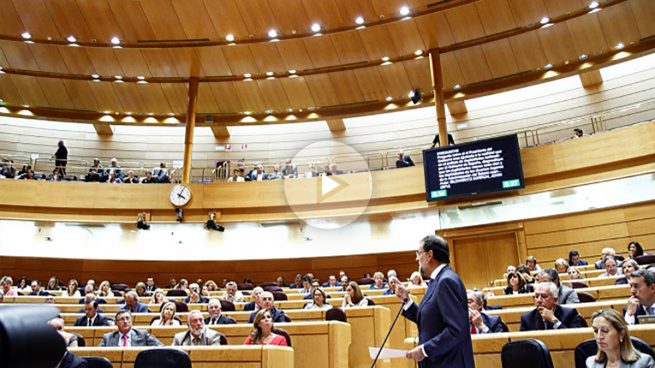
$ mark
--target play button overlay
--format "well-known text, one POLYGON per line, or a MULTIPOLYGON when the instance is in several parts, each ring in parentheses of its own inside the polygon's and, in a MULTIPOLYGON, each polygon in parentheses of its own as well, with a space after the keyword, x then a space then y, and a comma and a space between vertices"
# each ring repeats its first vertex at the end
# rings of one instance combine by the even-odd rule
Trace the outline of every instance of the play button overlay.
POLYGON ((346 226, 356 220, 366 209, 372 194, 372 179, 366 159, 350 146, 340 142, 327 140, 313 143, 303 148, 293 157, 292 162, 298 169, 298 179, 284 179, 284 187, 287 203, 297 217, 310 226, 325 229, 335 229, 346 226))

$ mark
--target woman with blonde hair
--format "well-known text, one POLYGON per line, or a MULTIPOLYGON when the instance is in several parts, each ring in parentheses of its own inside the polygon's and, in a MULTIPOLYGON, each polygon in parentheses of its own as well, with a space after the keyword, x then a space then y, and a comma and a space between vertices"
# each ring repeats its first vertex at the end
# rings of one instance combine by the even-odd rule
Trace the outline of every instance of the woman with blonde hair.
POLYGON ((422 287, 426 286, 425 282, 424 282, 420 272, 416 271, 412 273, 410 277, 410 281, 408 287, 422 287))
POLYGON ((261 309, 256 315, 253 322, 253 329, 243 344, 250 345, 271 345, 288 346, 286 339, 283 335, 280 335, 273 332, 274 325, 271 313, 269 309, 261 309))
POLYGON ((592 316, 592 325, 598 349, 597 355, 588 357, 586 361, 586 367, 591 368, 617 367, 626 368, 655 368, 655 362, 651 356, 642 353, 635 349, 632 343, 629 333, 627 324, 622 315, 617 311, 613 309, 606 309, 595 312, 592 316))
POLYGON ((149 301, 149 304, 161 304, 165 302, 166 300, 163 290, 158 288, 153 293, 149 301))
POLYGON ((352 281, 346 286, 346 290, 344 294, 344 300, 343 298, 342 308, 345 308, 359 306, 368 306, 368 299, 365 298, 359 286, 356 282, 352 281))
POLYGON ((166 302, 161 306, 160 317, 156 318, 151 322, 151 326, 180 326, 180 322, 175 318, 176 308, 176 303, 168 301, 170 302, 166 302))
POLYGON ((563 258, 560 258, 555 261, 554 266, 555 270, 560 274, 562 274, 567 273, 569 266, 568 262, 563 258))
POLYGON ((571 280, 579 280, 584 278, 578 269, 579 268, 573 267, 569 267, 568 272, 570 281, 571 280))
POLYGON ((109 281, 105 280, 100 283, 99 288, 99 296, 102 297, 114 297, 114 293, 111 289, 111 285, 109 281))

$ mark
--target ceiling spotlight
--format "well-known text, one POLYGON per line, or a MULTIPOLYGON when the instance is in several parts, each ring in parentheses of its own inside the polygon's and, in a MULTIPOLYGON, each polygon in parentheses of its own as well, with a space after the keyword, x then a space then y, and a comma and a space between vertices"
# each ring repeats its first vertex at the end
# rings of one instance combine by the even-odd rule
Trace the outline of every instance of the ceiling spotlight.
POLYGON ((136 79, 141 80, 145 80, 145 76, 140 76, 142 75, 136 77, 138 78, 136 79))
POLYGON ((544 25, 550 22, 550 21, 549 17, 543 16, 545 17, 541 18, 540 22, 543 26, 544 25))
POLYGON ((24 32, 21 34, 22 38, 27 40, 32 38, 31 34, 28 32, 24 32))
POLYGON ((296 74, 297 71, 295 69, 291 69, 287 72, 292 75, 295 74, 296 74))
POLYGON ((414 55, 419 56, 423 54, 423 51, 421 50, 416 50, 414 53, 414 55))
POLYGON ((269 77, 273 76, 274 74, 274 72, 270 71, 265 73, 267 74, 266 75, 269 77))
POLYGON ((252 75, 251 73, 246 73, 242 76, 244 76, 244 78, 249 79, 253 76, 252 75))
POLYGON ((278 35, 277 31, 275 29, 271 29, 270 31, 269 29, 268 36, 271 38, 276 38, 278 35))
POLYGON ((588 55, 586 54, 582 54, 579 56, 579 60, 583 61, 584 60, 588 59, 588 55))
POLYGON ((67 40, 67 41, 71 43, 75 43, 77 41, 76 37, 72 36, 74 35, 70 35, 66 38, 67 40))
POLYGON ((92 74, 91 77, 95 79, 98 79, 100 76, 97 74, 92 74))
POLYGON ((399 11, 400 15, 405 16, 407 16, 410 12, 410 10, 408 6, 402 6, 399 11))
POLYGON ((319 32, 321 29, 321 25, 317 23, 313 23, 315 24, 312 24, 311 29, 313 32, 319 32))
POLYGON ((358 25, 360 25, 364 24, 365 20, 362 16, 357 16, 359 17, 355 18, 355 23, 358 25))
POLYGON ((618 50, 620 50, 624 48, 626 46, 621 42, 620 42, 614 47, 618 50))
POLYGON ((384 62, 387 62, 391 59, 387 56, 385 56, 380 59, 384 62))
POLYGON ((208 219, 205 225, 205 229, 210 230, 218 231, 220 232, 224 232, 225 228, 217 223, 216 224, 215 217, 215 212, 210 212, 208 216, 208 219))
POLYGON ((122 76, 118 75, 114 76, 114 78, 118 80, 122 80, 124 78, 122 76))
POLYGON ((391 96, 387 96, 385 100, 387 101, 385 102, 389 102, 393 101, 393 97, 391 96))
POLYGON ((419 103, 422 99, 422 94, 419 88, 416 89, 412 90, 408 95, 408 96, 414 105, 415 104, 419 103))
POLYGON ((225 41, 231 42, 235 41, 235 36, 232 34, 227 34, 225 38, 227 40, 225 41))
POLYGON ((146 213, 139 213, 137 216, 137 221, 136 225, 137 229, 142 230, 150 230, 150 226, 146 221, 146 213))
POLYGON ((453 90, 456 91, 462 90, 461 89, 461 85, 459 84, 457 84, 453 86, 453 90))
POLYGON ((597 1, 593 1, 588 5, 589 9, 594 9, 598 8, 599 4, 597 1))
POLYGON ((549 70, 551 70, 553 67, 553 65, 549 63, 545 65, 544 68, 544 69, 549 70))
POLYGON ((121 42, 119 38, 115 36, 111 38, 111 43, 114 45, 119 45, 121 42))
POLYGON ((251 111, 246 111, 242 113, 245 115, 249 116, 253 113, 251 111))

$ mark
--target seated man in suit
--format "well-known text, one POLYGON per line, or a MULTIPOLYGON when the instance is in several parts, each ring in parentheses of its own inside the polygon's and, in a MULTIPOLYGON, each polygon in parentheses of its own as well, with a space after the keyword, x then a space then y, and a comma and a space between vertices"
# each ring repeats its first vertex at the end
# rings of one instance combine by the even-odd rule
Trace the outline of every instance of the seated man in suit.
POLYGON ((64 325, 64 320, 60 318, 54 318, 47 322, 51 327, 55 329, 64 339, 67 347, 78 347, 78 336, 74 334, 63 331, 64 325))
POLYGON ((484 294, 479 291, 467 290, 467 299, 469 311, 469 328, 472 334, 482 334, 504 332, 509 332, 508 328, 499 316, 488 315, 483 312, 484 298, 484 294))
POLYGON ((335 275, 329 275, 328 277, 328 281, 324 283, 323 284, 324 287, 336 287, 341 286, 341 284, 337 279, 335 275))
POLYGON ((150 277, 148 277, 146 281, 146 292, 151 293, 155 293, 153 292, 159 288, 156 286, 154 278, 150 277))
POLYGON ((628 300, 627 306, 624 311, 625 320, 630 325, 639 324, 638 316, 646 315, 655 316, 655 272, 650 268, 645 270, 643 269, 632 272, 629 284, 630 284, 632 296, 628 300))
POLYGON ((553 269, 545 269, 540 272, 536 277, 538 281, 544 283, 551 282, 555 284, 558 288, 558 304, 574 304, 579 303, 579 298, 577 293, 574 289, 561 285, 559 275, 557 271, 553 269))
POLYGON ((203 304, 208 302, 208 299, 200 294, 200 288, 199 284, 195 283, 191 283, 189 287, 190 295, 185 298, 184 302, 188 304, 192 303, 195 304, 203 304))
POLYGON ((98 313, 98 301, 91 301, 84 304, 84 310, 85 316, 80 317, 75 321, 74 326, 80 327, 87 326, 112 326, 114 322, 110 319, 98 313))
POLYGON ((149 311, 147 305, 139 301, 139 295, 134 291, 130 291, 124 296, 125 304, 119 308, 123 311, 129 311, 132 313, 148 313, 149 311))
POLYGON ((261 310, 260 301, 260 295, 264 292, 263 288, 258 286, 254 288, 252 292, 253 300, 254 301, 249 302, 244 305, 244 311, 259 311, 260 308, 261 310))
POLYGON ((557 305, 558 295, 558 289, 556 285, 551 282, 536 284, 534 293, 535 297, 535 309, 521 315, 520 331, 573 328, 583 327, 582 322, 582 318, 575 308, 564 307, 557 305))
POLYGON ((132 316, 131 312, 127 310, 122 311, 118 311, 115 316, 115 322, 118 330, 104 335, 99 345, 101 347, 119 347, 142 346, 164 346, 156 337, 145 331, 134 329, 132 327, 132 316))
POLYGON ((410 156, 405 154, 404 151, 400 150, 398 154, 398 158, 396 162, 396 168, 401 168, 415 166, 414 162, 413 161, 410 156))
POLYGON ((601 259, 595 262, 594 265, 596 269, 604 269, 605 267, 605 259, 609 256, 615 257, 617 261, 617 266, 619 266, 620 267, 622 258, 619 259, 616 255, 616 253, 615 249, 610 247, 607 247, 602 249, 601 254, 601 259))
POLYGON ((220 301, 217 299, 213 298, 208 301, 208 309, 209 317, 204 320, 205 325, 235 324, 236 324, 236 320, 229 316, 222 315, 222 307, 220 301))
POLYGON ((90 301, 95 301, 99 304, 107 304, 107 301, 103 298, 99 297, 94 293, 92 285, 87 284, 85 287, 85 295, 79 300, 79 304, 84 304, 90 301))
POLYGON ((235 303, 245 302, 245 298, 242 292, 238 290, 238 286, 236 282, 232 281, 228 281, 225 286, 226 290, 223 296, 223 300, 229 301, 235 303))
POLYGON ((175 334, 172 345, 175 346, 216 346, 220 345, 221 334, 206 327, 203 318, 202 312, 198 310, 192 310, 188 316, 188 330, 175 334))
MULTIPOLYGON (((269 309, 274 322, 286 322, 288 317, 285 315, 284 311, 276 309, 274 305, 273 293, 264 291, 260 296, 260 303, 261 309, 269 309)), ((255 317, 258 311, 253 311, 250 316, 248 323, 253 323, 255 317)))
POLYGON ((27 295, 32 296, 47 296, 51 295, 46 291, 41 289, 41 285, 39 281, 37 280, 32 280, 31 285, 30 283, 31 289, 32 291, 27 295))

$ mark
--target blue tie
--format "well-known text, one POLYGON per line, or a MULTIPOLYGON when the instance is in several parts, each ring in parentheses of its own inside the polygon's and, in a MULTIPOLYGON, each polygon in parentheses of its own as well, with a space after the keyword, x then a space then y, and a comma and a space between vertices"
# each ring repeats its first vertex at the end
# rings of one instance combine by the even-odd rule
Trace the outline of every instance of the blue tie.
POLYGON ((648 315, 655 315, 655 307, 650 307, 646 309, 648 315))

